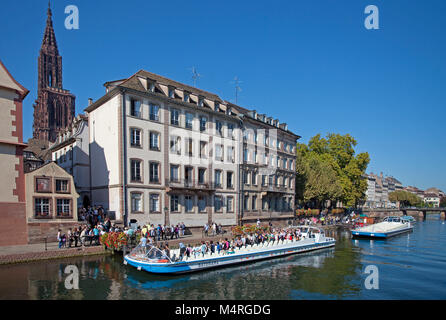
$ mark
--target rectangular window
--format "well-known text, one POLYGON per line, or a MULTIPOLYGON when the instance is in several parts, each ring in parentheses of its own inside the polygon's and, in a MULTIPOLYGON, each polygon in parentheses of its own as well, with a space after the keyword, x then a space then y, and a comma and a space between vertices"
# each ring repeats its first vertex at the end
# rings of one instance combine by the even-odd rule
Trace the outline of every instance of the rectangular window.
POLYGON ((170 206, 171 212, 179 212, 179 196, 177 195, 171 195, 170 198, 170 206))
POLYGON ((56 179, 56 192, 63 193, 68 193, 69 191, 69 180, 62 180, 56 179))
POLYGON ((233 182, 233 172, 228 171, 227 174, 227 188, 230 189, 228 188, 232 189, 234 187, 233 182))
POLYGON ((179 182, 179 166, 177 165, 171 165, 170 170, 170 181, 173 182, 179 182))
POLYGON ((193 125, 193 123, 194 115, 191 113, 186 113, 186 124, 185 124, 187 129, 192 129, 193 125))
POLYGON ((150 212, 154 213, 155 212, 160 212, 160 205, 159 194, 151 194, 150 197, 150 212))
POLYGON ((222 136, 223 128, 223 123, 220 121, 216 120, 216 133, 220 135, 221 136, 222 136))
POLYGON ((51 186, 50 179, 48 178, 36 178, 36 192, 51 192, 51 186))
POLYGON ((221 177, 222 171, 220 170, 215 170, 215 175, 214 180, 216 188, 217 187, 221 187, 221 177))
POLYGON ((186 212, 192 212, 193 210, 193 197, 188 195, 186 195, 185 198, 185 208, 186 212))
POLYGON ((188 186, 192 186, 193 184, 193 167, 185 167, 185 175, 184 180, 185 178, 185 184, 188 186))
POLYGON ((131 115, 137 117, 141 117, 141 102, 138 100, 131 99, 131 115))
POLYGON ((219 161, 223 161, 224 160, 223 153, 223 145, 221 145, 217 144, 215 147, 215 159, 219 161))
POLYGON ((253 196, 252 199, 252 210, 257 210, 257 196, 253 196))
POLYGON ((159 145, 160 145, 159 139, 160 141, 160 134, 156 132, 150 132, 150 150, 160 151, 159 145))
POLYGON ((140 193, 131 193, 131 208, 132 212, 142 212, 142 194, 140 193))
POLYGON ((252 174, 252 185, 257 185, 257 174, 258 173, 254 172, 252 174))
POLYGON ((200 141, 200 158, 207 158, 207 143, 204 141, 200 141))
POLYGON ((227 147, 227 161, 230 162, 234 163, 235 161, 234 147, 227 147))
POLYGON ((206 180, 205 177, 206 169, 200 168, 198 172, 198 183, 200 184, 204 184, 206 180))
POLYGON ((248 211, 248 207, 249 197, 247 196, 245 196, 243 197, 244 201, 244 210, 247 211, 248 211))
POLYGON ((214 199, 215 212, 221 212, 223 207, 223 203, 222 198, 221 196, 215 196, 214 199))
POLYGON ((153 183, 159 183, 159 163, 151 162, 149 164, 150 169, 149 167, 150 182, 153 183))
POLYGON ((266 186, 266 175, 262 175, 262 186, 266 186))
POLYGON ((201 132, 206 131, 207 119, 206 117, 202 116, 200 118, 200 130, 201 132))
POLYGON ((243 157, 245 162, 248 162, 249 158, 249 153, 247 148, 244 148, 243 153, 243 157))
POLYGON ((159 112, 160 108, 159 106, 154 104, 150 104, 149 106, 150 116, 150 120, 155 121, 160 121, 159 116, 159 112))
POLYGON ((262 210, 267 211, 268 209, 268 203, 267 198, 263 197, 262 200, 262 210))
POLYGON ((181 153, 180 147, 181 143, 181 138, 178 136, 171 136, 170 139, 170 149, 171 153, 177 153, 179 156, 181 153))
POLYGON ((184 93, 184 97, 183 101, 185 102, 189 102, 190 94, 189 93, 185 91, 184 93))
POLYGON ((204 196, 199 196, 198 199, 198 206, 199 212, 205 212, 206 210, 206 197, 204 196))
POLYGON ((175 109, 171 109, 171 125, 179 126, 179 110, 175 109))
POLYGON ((227 126, 227 137, 229 138, 233 138, 234 125, 232 123, 228 123, 227 126))
POLYGON ((141 161, 139 160, 131 160, 131 181, 136 182, 141 182, 141 161))
POLYGON ((57 207, 56 210, 58 218, 59 217, 70 217, 71 215, 71 200, 69 199, 57 199, 56 203, 57 207))
POLYGON ((46 198, 35 198, 34 205, 34 213, 36 217, 50 217, 50 199, 46 198))
POLYGON ((188 155, 190 157, 194 156, 193 155, 193 139, 191 138, 186 138, 186 142, 185 140, 186 146, 186 155, 188 155))
POLYGON ((131 131, 131 140, 130 142, 132 147, 141 147, 141 130, 132 128, 131 131))
POLYGON ((231 196, 229 196, 225 199, 227 200, 226 203, 227 201, 226 210, 228 212, 233 212, 234 210, 234 198, 231 196))

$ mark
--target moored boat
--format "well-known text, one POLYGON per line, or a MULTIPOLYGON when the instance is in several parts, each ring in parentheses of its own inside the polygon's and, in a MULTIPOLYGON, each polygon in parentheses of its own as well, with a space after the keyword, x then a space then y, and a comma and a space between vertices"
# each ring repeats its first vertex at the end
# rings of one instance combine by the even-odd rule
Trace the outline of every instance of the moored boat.
POLYGON ((376 238, 383 239, 391 237, 400 234, 412 231, 413 230, 412 221, 409 219, 401 217, 386 217, 382 222, 370 225, 360 228, 352 230, 351 233, 353 237, 358 238, 362 237, 369 238, 376 238))
POLYGON ((139 270, 143 270, 151 273, 166 274, 179 274, 230 265, 284 256, 332 247, 335 245, 335 239, 325 236, 324 231, 316 227, 304 226, 297 226, 292 228, 298 229, 300 235, 299 239, 264 242, 260 244, 248 245, 237 248, 232 251, 211 254, 209 253, 193 256, 192 254, 190 258, 178 259, 179 251, 172 250, 171 257, 166 255, 162 250, 150 244, 143 246, 141 244, 124 257, 124 263, 133 266, 139 270))

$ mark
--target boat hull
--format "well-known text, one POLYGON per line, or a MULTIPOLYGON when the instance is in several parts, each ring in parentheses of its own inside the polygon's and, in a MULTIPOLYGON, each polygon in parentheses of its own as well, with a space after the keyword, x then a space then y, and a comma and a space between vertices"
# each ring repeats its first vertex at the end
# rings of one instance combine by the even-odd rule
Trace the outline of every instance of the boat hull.
POLYGON ((411 227, 408 227, 401 229, 388 232, 371 232, 356 230, 352 230, 351 233, 354 238, 371 238, 384 239, 398 235, 404 233, 411 232, 413 229, 412 225, 411 227))
POLYGON ((199 271, 207 269, 215 268, 261 260, 268 259, 317 250, 318 250, 335 246, 335 240, 331 240, 326 242, 316 243, 310 243, 296 246, 295 243, 285 245, 275 248, 258 250, 258 252, 251 252, 230 254, 213 258, 207 258, 196 260, 171 263, 150 263, 134 259, 128 255, 124 257, 125 263, 131 265, 139 270, 143 270, 151 273, 162 274, 179 274, 199 271))

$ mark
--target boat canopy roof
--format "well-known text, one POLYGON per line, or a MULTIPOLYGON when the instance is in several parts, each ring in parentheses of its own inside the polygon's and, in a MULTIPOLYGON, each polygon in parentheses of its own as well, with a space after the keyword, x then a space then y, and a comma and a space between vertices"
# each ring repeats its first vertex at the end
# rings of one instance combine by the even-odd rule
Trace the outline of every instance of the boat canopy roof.
POLYGON ((143 244, 141 243, 130 252, 130 256, 133 257, 149 261, 166 262, 172 262, 170 258, 166 255, 164 251, 153 245, 149 243, 143 244))

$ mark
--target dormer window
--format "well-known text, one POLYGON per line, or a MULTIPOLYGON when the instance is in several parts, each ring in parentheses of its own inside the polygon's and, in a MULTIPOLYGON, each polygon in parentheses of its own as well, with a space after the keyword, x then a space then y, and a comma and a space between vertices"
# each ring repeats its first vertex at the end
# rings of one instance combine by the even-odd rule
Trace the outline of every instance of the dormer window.
POLYGON ((215 102, 214 107, 214 111, 218 112, 220 108, 220 106, 219 102, 215 102))
POLYGON ((151 92, 155 92, 155 83, 154 82, 150 82, 149 85, 149 91, 151 92))
POLYGON ((199 107, 203 107, 204 105, 204 98, 203 97, 199 97, 198 101, 198 105, 199 107))
POLYGON ((184 93, 184 97, 183 101, 185 102, 189 102, 190 98, 190 94, 189 93, 185 91, 184 93))
POLYGON ((174 98, 175 92, 175 88, 173 87, 169 87, 168 90, 168 94, 169 98, 174 98))

